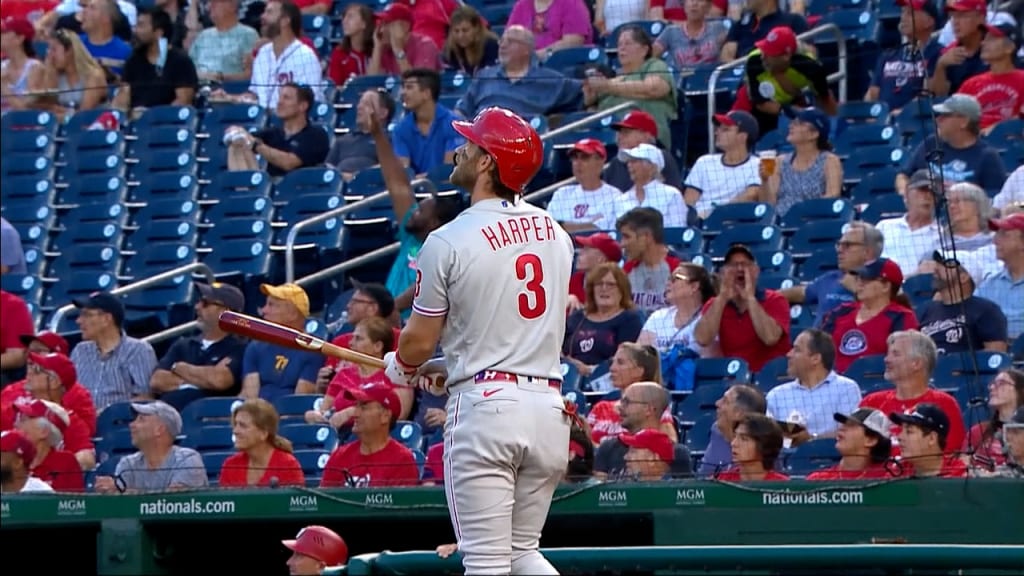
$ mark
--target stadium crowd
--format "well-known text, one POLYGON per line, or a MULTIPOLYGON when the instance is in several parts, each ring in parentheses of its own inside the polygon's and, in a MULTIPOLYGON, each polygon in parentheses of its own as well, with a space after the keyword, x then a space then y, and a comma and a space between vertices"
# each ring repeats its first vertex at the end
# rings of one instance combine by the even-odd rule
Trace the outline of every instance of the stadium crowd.
MULTIPOLYGON (((904 476, 1021 476, 1024 463, 1024 372, 1010 365, 1024 335, 1024 166, 1020 166, 1024 96, 1020 27, 1013 14, 991 10, 983 0, 898 0, 900 42, 881 52, 861 101, 840 98, 816 47, 798 36, 831 17, 820 1, 517 0, 504 12, 448 0, 396 2, 380 7, 315 0, 155 0, 12 0, 2 5, 2 112, 45 111, 64 121, 94 111, 94 130, 117 131, 162 107, 253 104, 272 113, 273 121, 258 130, 228 124, 221 135, 227 171, 264 171, 275 183, 301 169, 328 166, 349 182, 379 167, 401 246, 388 275, 379 282, 357 282, 332 341, 378 359, 397 346, 397 333, 410 312, 417 252, 428 234, 459 216, 459 193, 415 194, 414 180, 444 181, 461 140, 450 121, 498 105, 548 125, 634 102, 610 124, 610 139, 584 133, 560 148, 575 180, 555 189, 546 208, 579 242, 563 345, 564 394, 582 415, 567 449, 567 482, 700 477, 724 481, 882 479, 904 476), (849 178, 857 150, 840 150, 850 104, 879 105, 881 124, 923 101, 935 124, 910 142, 886 188, 902 205, 875 219, 869 201, 851 202, 849 178), (732 106, 713 116, 713 154, 677 154, 687 83, 701 69, 748 55, 732 106), (399 96, 372 85, 345 102, 337 89, 377 74, 396 78, 399 96), (351 124, 336 131, 317 111, 322 103, 354 109, 351 124), (594 46, 608 46, 615 58, 553 65, 594 46), (830 232, 805 247, 796 240, 821 219, 830 232), (457 100, 444 97, 452 78, 465 85, 457 100)), ((253 286, 198 282, 194 333, 179 337, 160 357, 148 341, 127 335, 124 300, 104 290, 73 299, 81 341, 72 348, 62 334, 37 330, 39 317, 17 293, 0 292, 0 347, 5 384, 0 396, 4 491, 144 492, 187 488, 296 485, 366 487, 441 483, 445 396, 393 386, 383 372, 225 333, 216 323, 221 311, 249 311, 253 286)), ((315 314, 308 292, 296 283, 258 284, 262 317, 301 331, 315 314)), ((1 272, 17 278, 28 272, 22 232, 4 212, 1 272)))

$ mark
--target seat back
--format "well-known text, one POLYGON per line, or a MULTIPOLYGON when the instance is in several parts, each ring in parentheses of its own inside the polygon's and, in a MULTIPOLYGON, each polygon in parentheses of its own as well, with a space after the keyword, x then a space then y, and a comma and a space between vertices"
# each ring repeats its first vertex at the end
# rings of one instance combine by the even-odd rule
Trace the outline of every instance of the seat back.
POLYGON ((332 451, 337 447, 339 440, 337 432, 333 427, 328 425, 299 423, 280 426, 279 435, 291 442, 294 450, 321 450, 332 451))

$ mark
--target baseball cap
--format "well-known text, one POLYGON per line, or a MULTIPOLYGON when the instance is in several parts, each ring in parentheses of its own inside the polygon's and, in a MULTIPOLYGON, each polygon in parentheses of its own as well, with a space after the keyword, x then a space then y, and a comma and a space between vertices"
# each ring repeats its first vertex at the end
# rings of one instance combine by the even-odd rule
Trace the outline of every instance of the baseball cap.
POLYGON ((34 38, 35 30, 32 24, 26 19, 13 16, 9 16, 0 21, 0 32, 12 32, 17 35, 23 37, 26 41, 30 41, 34 38))
POLYGON ((892 424, 885 414, 878 410, 870 408, 859 408, 848 415, 840 413, 834 413, 833 417, 836 422, 845 423, 852 421, 856 422, 868 430, 884 438, 889 439, 892 424))
POLYGON ((380 316, 385 318, 390 316, 393 312, 395 306, 394 299, 390 292, 384 285, 377 283, 363 283, 353 278, 352 283, 355 289, 365 294, 376 302, 380 311, 380 316))
POLYGON ((162 401, 158 400, 150 402, 133 402, 131 405, 131 410, 137 414, 146 415, 154 415, 161 419, 167 428, 169 435, 176 437, 181 434, 182 428, 182 420, 178 411, 170 405, 162 401))
POLYGON ((44 418, 51 423, 63 434, 70 424, 70 417, 67 411, 60 405, 50 401, 36 399, 28 402, 14 404, 14 409, 19 413, 29 418, 44 418))
POLYGON ((954 94, 942 102, 932 107, 935 113, 942 114, 951 114, 963 116, 971 120, 978 121, 981 116, 981 107, 977 99, 973 96, 965 94, 954 94))
POLYGON ((932 255, 932 260, 941 266, 949 268, 961 267, 962 266, 959 260, 952 254, 948 255, 941 250, 935 250, 932 255))
POLYGON ((609 235, 605 233, 596 233, 591 235, 581 236, 574 236, 575 240, 580 246, 592 248, 599 250, 610 262, 619 262, 622 258, 622 251, 620 245, 609 235))
POLYGON ((979 28, 986 34, 1009 39, 1015 47, 1019 48, 1021 45, 1021 34, 1019 28, 1012 23, 1008 22, 1003 22, 996 24, 984 24, 979 28))
POLYGON ((908 188, 913 189, 927 189, 930 191, 934 191, 934 184, 931 175, 927 169, 919 169, 912 174, 909 181, 908 188))
POLYGON ((756 42, 755 45, 761 52, 764 56, 774 57, 788 55, 795 53, 798 45, 798 41, 795 33, 789 26, 779 26, 772 29, 765 38, 756 42))
POLYGON ((883 279, 898 287, 902 285, 903 279, 902 273, 898 265, 893 261, 887 258, 879 258, 854 271, 855 274, 864 280, 883 279))
POLYGON ((986 0, 955 0, 946 5, 947 11, 959 12, 968 11, 978 11, 984 14, 987 12, 987 7, 986 0))
POLYGON ((43 354, 31 352, 28 355, 28 363, 37 365, 43 370, 55 373, 58 377, 62 385, 65 389, 69 389, 76 383, 77 377, 77 371, 72 361, 65 355, 61 353, 55 353, 43 354))
POLYGON ((635 434, 622 433, 618 437, 621 442, 629 447, 651 450, 661 461, 670 464, 674 461, 675 449, 674 443, 665 433, 652 429, 644 429, 635 434))
POLYGON ((648 161, 654 164, 660 171, 664 169, 664 157, 662 151, 654 145, 643 143, 631 149, 621 150, 619 153, 619 159, 624 162, 631 159, 648 161))
POLYGON ((264 295, 272 297, 292 303, 302 315, 308 317, 310 313, 310 304, 308 296, 304 289, 293 283, 287 283, 278 286, 274 286, 269 284, 261 284, 260 290, 264 295))
POLYGON ((196 282, 195 286, 199 290, 201 297, 205 299, 222 303, 229 309, 235 311, 242 311, 245 307, 245 299, 243 294, 240 289, 232 285, 219 282, 215 282, 208 284, 196 282))
POLYGON ((117 326, 123 325, 125 313, 123 304, 120 298, 107 292, 94 292, 86 298, 73 300, 72 302, 75 307, 81 309, 89 309, 102 311, 110 314, 117 326))
POLYGON ((0 452, 6 452, 13 453, 19 456, 23 463, 26 469, 30 468, 32 462, 35 458, 36 454, 36 450, 33 444, 24 434, 17 430, 4 431, 0 437, 0 452))
POLYGON ((950 427, 950 422, 948 417, 943 410, 936 405, 931 403, 920 403, 910 413, 904 414, 894 412, 890 414, 890 418, 893 423, 901 425, 914 425, 927 430, 937 432, 942 439, 948 434, 950 427))
POLYGON ((401 404, 400 400, 392 385, 377 382, 375 383, 368 383, 357 388, 345 390, 344 395, 346 399, 353 400, 357 402, 377 402, 390 411, 394 420, 398 420, 400 416, 401 404))
POLYGON ((63 337, 56 333, 48 331, 45 331, 35 335, 28 334, 20 336, 20 341, 26 348, 36 341, 46 346, 51 353, 67 354, 69 350, 69 346, 67 342, 63 337))
POLYGON ((739 253, 745 254, 750 260, 756 262, 756 259, 753 253, 749 247, 743 244, 735 243, 730 246, 725 255, 724 261, 728 263, 733 255, 739 253))
POLYGON ((1018 212, 1001 219, 989 219, 988 225, 990 230, 994 231, 1005 230, 1015 230, 1024 231, 1024 213, 1018 212))
POLYGON ((379 25, 382 25, 397 21, 403 21, 411 23, 413 20, 412 9, 407 5, 402 3, 394 2, 382 11, 376 13, 379 25))
POLYGON ((728 126, 736 126, 740 132, 747 134, 750 142, 754 142, 758 140, 759 136, 759 129, 757 121, 749 112, 738 110, 734 110, 724 114, 714 114, 713 121, 717 124, 728 126))
POLYGON ((903 6, 909 5, 912 9, 925 12, 938 22, 941 18, 937 4, 934 0, 897 0, 896 5, 903 6))
POLYGON ((581 152, 588 155, 595 155, 599 156, 603 159, 607 159, 607 151, 603 143, 598 140, 591 138, 584 138, 575 143, 570 150, 570 155, 574 152, 581 152))
POLYGON ((831 128, 831 119, 826 113, 819 109, 812 107, 799 110, 786 109, 787 115, 796 121, 812 125, 820 134, 827 137, 831 128))
POLYGON ((652 115, 642 110, 633 110, 625 115, 621 121, 612 124, 612 128, 616 130, 625 128, 643 131, 656 138, 658 135, 657 123, 652 115))

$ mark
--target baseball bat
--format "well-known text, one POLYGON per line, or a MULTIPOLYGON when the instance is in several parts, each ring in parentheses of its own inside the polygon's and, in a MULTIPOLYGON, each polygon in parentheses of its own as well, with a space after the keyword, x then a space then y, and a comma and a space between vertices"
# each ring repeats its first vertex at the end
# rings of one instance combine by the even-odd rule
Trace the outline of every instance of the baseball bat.
POLYGON ((372 368, 383 369, 385 365, 383 360, 345 348, 288 327, 262 319, 230 311, 224 311, 219 316, 219 325, 222 330, 255 340, 271 343, 293 349, 314 352, 372 368))

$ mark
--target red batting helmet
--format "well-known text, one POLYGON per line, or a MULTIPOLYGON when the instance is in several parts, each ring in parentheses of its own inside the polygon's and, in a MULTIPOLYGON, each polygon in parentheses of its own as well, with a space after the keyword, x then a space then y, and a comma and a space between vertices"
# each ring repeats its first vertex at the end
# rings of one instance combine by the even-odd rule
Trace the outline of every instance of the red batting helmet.
POLYGON ((345 564, 348 558, 348 551, 346 543, 337 533, 323 526, 313 525, 301 529, 294 540, 282 540, 284 546, 296 553, 311 557, 329 566, 335 566, 345 564))
POLYGON ((543 155, 543 144, 537 132, 526 120, 506 109, 491 106, 479 112, 472 122, 460 121, 453 121, 453 128, 470 142, 478 146, 494 158, 497 165, 499 178, 502 184, 515 191, 522 192, 541 167, 543 155))

